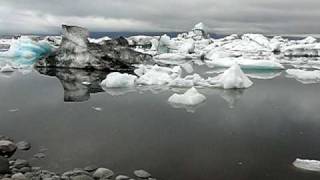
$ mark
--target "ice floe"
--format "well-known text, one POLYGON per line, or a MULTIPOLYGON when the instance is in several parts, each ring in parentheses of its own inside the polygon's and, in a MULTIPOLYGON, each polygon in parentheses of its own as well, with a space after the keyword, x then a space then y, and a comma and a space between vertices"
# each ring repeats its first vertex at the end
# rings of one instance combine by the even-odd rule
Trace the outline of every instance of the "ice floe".
POLYGON ((198 92, 196 88, 192 87, 183 94, 176 94, 176 93, 171 96, 168 100, 170 103, 175 104, 179 104, 189 106, 194 106, 203 103, 206 99, 206 97, 198 92))
POLYGON ((108 88, 122 88, 133 87, 137 78, 137 76, 132 75, 125 73, 114 72, 107 75, 106 79, 101 82, 101 86, 104 86, 108 88))
POLYGON ((290 77, 294 78, 303 83, 306 84, 316 83, 320 83, 320 70, 315 70, 309 71, 297 69, 289 69, 285 71, 288 75, 288 77, 290 77))
POLYGON ((316 160, 312 160, 302 159, 297 158, 293 163, 294 166, 298 168, 310 171, 315 171, 320 172, 320 161, 316 160))

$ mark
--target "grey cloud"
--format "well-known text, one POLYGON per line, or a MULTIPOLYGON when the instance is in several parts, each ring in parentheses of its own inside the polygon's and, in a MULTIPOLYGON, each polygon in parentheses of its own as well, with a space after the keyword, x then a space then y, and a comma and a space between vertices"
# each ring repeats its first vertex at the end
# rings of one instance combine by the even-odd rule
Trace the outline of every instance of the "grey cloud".
POLYGON ((71 23, 85 26, 93 31, 115 31, 119 30, 126 31, 182 31, 190 29, 196 23, 202 21, 209 27, 212 32, 223 33, 233 33, 256 32, 268 34, 287 33, 301 34, 306 33, 317 33, 320 26, 317 21, 320 17, 320 13, 318 10, 320 3, 318 0, 305 0, 303 1, 291 0, 200 0, 196 1, 192 0, 96 0, 52 0, 48 1, 38 0, 1 0, 0 5, 0 16, 8 18, 0 20, 0 32, 4 33, 29 32, 57 32, 61 23, 71 23))

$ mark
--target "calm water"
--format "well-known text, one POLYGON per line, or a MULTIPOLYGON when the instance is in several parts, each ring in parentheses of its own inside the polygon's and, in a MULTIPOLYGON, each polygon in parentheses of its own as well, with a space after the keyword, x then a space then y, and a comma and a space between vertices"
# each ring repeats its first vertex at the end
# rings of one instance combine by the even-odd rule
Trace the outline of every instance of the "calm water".
POLYGON ((104 92, 98 85, 101 78, 106 77, 104 73, 61 70, 41 70, 41 72, 52 76, 43 75, 36 72, 23 75, 18 71, 8 76, 0 75, 0 132, 17 140, 26 140, 32 143, 33 147, 29 152, 17 152, 16 157, 29 159, 36 166, 42 166, 47 169, 61 172, 75 168, 90 165, 102 166, 130 175, 134 169, 145 169, 159 179, 168 180, 213 180, 271 180, 283 179, 298 180, 311 180, 320 178, 320 174, 304 171, 294 168, 291 164, 297 158, 320 159, 320 145, 319 141, 320 133, 320 100, 319 91, 320 85, 304 85, 293 79, 288 79, 282 75, 270 80, 254 80, 253 87, 240 91, 226 91, 215 89, 201 89, 200 91, 207 96, 207 102, 194 109, 173 108, 167 101, 173 92, 159 89, 151 91, 147 89, 142 89, 119 96, 112 95, 125 93, 117 91, 104 92), (38 160, 32 159, 33 154, 37 153, 43 147, 47 148, 45 159, 38 160), (90 81, 92 85, 82 85, 82 81, 90 81))

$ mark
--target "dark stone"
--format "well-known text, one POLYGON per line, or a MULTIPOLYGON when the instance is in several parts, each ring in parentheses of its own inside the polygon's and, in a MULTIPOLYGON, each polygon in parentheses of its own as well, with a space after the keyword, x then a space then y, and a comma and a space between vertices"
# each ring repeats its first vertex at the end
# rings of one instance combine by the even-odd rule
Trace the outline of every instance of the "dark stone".
POLYGON ((47 67, 70 68, 90 69, 105 70, 124 70, 133 69, 133 64, 137 64, 145 62, 149 62, 152 60, 152 56, 135 51, 131 48, 127 47, 128 43, 126 39, 122 37, 114 40, 106 41, 101 44, 90 43, 88 40, 89 34, 87 29, 81 27, 62 25, 63 33, 62 41, 59 48, 56 53, 52 54, 45 58, 39 61, 36 65, 38 67, 47 67))
POLYGON ((4 174, 9 172, 9 163, 8 159, 0 156, 0 174, 4 174))
POLYGON ((17 143, 16 144, 17 148, 20 150, 26 150, 24 151, 31 149, 31 144, 25 141, 21 141, 17 143))
POLYGON ((17 147, 12 141, 8 140, 0 140, 0 156, 9 157, 11 157, 15 152, 17 148, 17 147))
POLYGON ((14 162, 13 167, 19 169, 25 167, 29 167, 30 166, 28 162, 26 160, 18 159, 14 162))

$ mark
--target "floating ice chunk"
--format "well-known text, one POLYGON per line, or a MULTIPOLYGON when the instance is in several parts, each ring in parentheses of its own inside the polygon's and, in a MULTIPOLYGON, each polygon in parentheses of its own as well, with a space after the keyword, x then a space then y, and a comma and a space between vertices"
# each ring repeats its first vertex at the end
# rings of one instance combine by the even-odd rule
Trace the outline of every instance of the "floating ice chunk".
POLYGON ((158 39, 151 39, 150 41, 152 45, 150 50, 155 51, 157 50, 159 46, 159 42, 158 39))
POLYGON ((13 67, 8 64, 4 65, 6 66, 0 68, 0 72, 5 73, 14 72, 14 71, 13 67))
POLYGON ((108 88, 122 88, 131 87, 135 85, 135 82, 137 78, 137 76, 128 74, 126 73, 122 74, 118 72, 114 72, 107 75, 106 79, 101 82, 101 86, 104 86, 108 88))
POLYGON ((224 89, 229 89, 246 88, 250 87, 253 83, 252 82, 242 71, 240 67, 237 63, 234 63, 233 65, 222 74, 218 75, 218 76, 213 78, 209 78, 208 81, 209 83, 216 87, 220 87, 224 89))
POLYGON ((180 104, 190 106, 194 106, 204 102, 206 99, 206 97, 198 92, 193 86, 192 88, 188 90, 183 94, 174 94, 167 100, 171 103, 176 104, 180 104))
POLYGON ((191 59, 193 58, 185 54, 169 53, 163 53, 165 54, 161 54, 154 57, 155 60, 168 60, 177 61, 191 59))
POLYGON ((179 77, 173 80, 169 83, 169 86, 174 87, 191 87, 195 86, 206 87, 210 87, 211 85, 204 79, 198 74, 192 74, 194 75, 189 75, 183 78, 181 78, 179 77))
POLYGON ((294 166, 301 169, 312 171, 318 171, 319 173, 320 169, 320 161, 314 160, 309 160, 301 159, 297 158, 293 163, 294 166))
POLYGON ((176 66, 172 68, 166 67, 161 67, 157 65, 153 66, 150 67, 141 65, 138 69, 135 70, 135 73, 139 76, 141 76, 137 79, 137 83, 139 84, 146 85, 164 85, 169 83, 180 76, 182 72, 182 70, 180 66, 176 66))
POLYGON ((156 38, 152 36, 138 35, 136 36, 132 36, 127 38, 128 41, 130 45, 140 46, 151 45, 152 43, 151 41, 156 38))
POLYGON ((107 36, 100 38, 97 39, 89 38, 88 39, 90 43, 100 44, 104 42, 105 41, 111 40, 111 38, 107 36))
POLYGON ((320 55, 320 43, 316 43, 312 44, 301 44, 288 46, 283 49, 283 53, 285 56, 294 57, 319 57, 320 55))
POLYGON ((195 51, 195 44, 194 40, 190 39, 189 39, 185 41, 179 48, 178 52, 188 54, 194 53, 195 51))
POLYGON ((170 37, 165 34, 166 35, 161 36, 159 42, 158 48, 157 50, 159 54, 165 53, 169 53, 170 48, 172 43, 170 37))
POLYGON ((301 82, 305 84, 315 83, 319 83, 320 81, 320 71, 318 70, 308 71, 297 69, 290 69, 286 70, 286 72, 288 75, 288 77, 291 77, 296 79, 301 82))
POLYGON ((188 73, 192 73, 194 71, 193 67, 191 63, 186 63, 179 65, 188 73))
POLYGON ((96 111, 102 111, 102 108, 100 107, 92 106, 92 110, 93 109, 96 111))
POLYGON ((239 58, 224 58, 220 59, 216 59, 211 61, 206 61, 207 64, 214 67, 220 67, 226 68, 230 67, 236 63, 243 69, 263 69, 268 70, 266 69, 273 70, 279 70, 284 69, 284 66, 279 63, 272 60, 255 60, 239 58))
POLYGON ((12 40, 12 42, 9 50, 4 52, 0 52, 0 57, 13 58, 12 60, 14 63, 30 65, 41 58, 53 52, 54 50, 53 46, 52 46, 47 42, 45 40, 39 41, 35 41, 28 37, 24 36, 16 40, 12 40))

